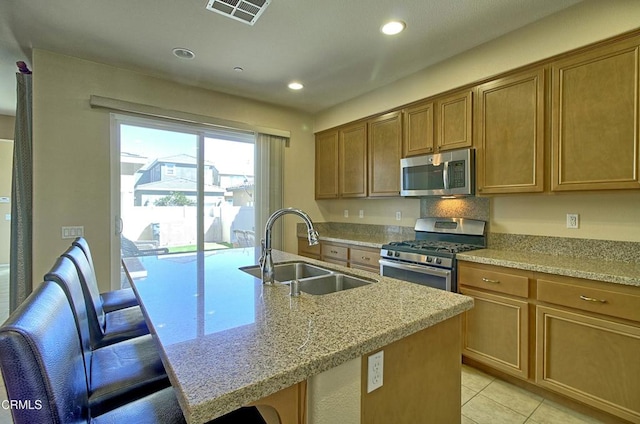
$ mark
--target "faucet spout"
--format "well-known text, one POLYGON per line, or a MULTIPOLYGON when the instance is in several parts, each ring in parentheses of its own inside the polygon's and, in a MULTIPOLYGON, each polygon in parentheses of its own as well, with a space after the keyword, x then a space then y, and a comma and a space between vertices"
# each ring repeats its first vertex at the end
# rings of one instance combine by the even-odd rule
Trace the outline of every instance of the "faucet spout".
POLYGON ((307 227, 307 234, 309 245, 315 245, 319 243, 319 236, 313 225, 313 223, 308 215, 300 209, 292 208, 286 208, 275 211, 267 220, 264 232, 264 237, 261 242, 262 251, 261 252, 260 263, 263 283, 268 284, 274 284, 273 262, 271 254, 272 246, 272 228, 276 220, 280 217, 287 214, 294 214, 300 217, 305 223, 307 227))

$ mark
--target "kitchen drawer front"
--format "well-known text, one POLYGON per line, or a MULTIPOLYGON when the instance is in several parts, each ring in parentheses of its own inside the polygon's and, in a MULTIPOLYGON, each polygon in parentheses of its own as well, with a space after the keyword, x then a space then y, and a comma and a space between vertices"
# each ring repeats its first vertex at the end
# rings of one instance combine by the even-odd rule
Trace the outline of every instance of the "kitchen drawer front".
POLYGON ((336 259, 347 262, 349 258, 348 252, 349 250, 348 246, 341 245, 329 243, 324 243, 323 241, 322 246, 322 254, 323 258, 331 258, 336 259))
POLYGON ((618 287, 611 283, 604 283, 579 279, 558 281, 539 278, 537 282, 537 299, 540 301, 578 309, 585 311, 631 320, 640 322, 640 289, 635 290, 638 294, 633 294, 633 287, 618 287))
POLYGON ((529 277, 523 273, 521 275, 514 270, 489 265, 475 264, 471 265, 464 262, 458 262, 458 285, 468 286, 510 295, 527 298, 529 289, 529 277))
POLYGON ((380 251, 379 249, 373 250, 375 249, 358 248, 350 247, 350 258, 351 264, 359 264, 366 267, 375 268, 379 267, 380 251))
POLYGON ((298 238, 298 254, 302 256, 312 257, 319 258, 321 251, 320 244, 312 245, 314 246, 309 246, 307 238, 298 238))

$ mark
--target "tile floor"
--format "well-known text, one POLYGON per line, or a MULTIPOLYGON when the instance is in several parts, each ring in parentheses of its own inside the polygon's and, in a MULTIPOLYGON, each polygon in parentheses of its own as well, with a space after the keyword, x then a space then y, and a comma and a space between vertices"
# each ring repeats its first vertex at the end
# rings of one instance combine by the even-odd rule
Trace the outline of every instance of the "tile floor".
POLYGON ((513 385, 493 377, 466 365, 462 366, 462 387, 461 400, 462 424, 594 424, 603 422, 572 410, 513 385))

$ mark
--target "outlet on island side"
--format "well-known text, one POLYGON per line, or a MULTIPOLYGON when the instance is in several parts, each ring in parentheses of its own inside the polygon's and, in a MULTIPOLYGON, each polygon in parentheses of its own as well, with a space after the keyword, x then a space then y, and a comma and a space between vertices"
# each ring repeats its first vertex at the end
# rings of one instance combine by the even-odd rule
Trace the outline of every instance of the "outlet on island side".
POLYGON ((375 390, 383 385, 383 371, 384 355, 384 351, 380 351, 368 357, 367 389, 367 394, 375 390))

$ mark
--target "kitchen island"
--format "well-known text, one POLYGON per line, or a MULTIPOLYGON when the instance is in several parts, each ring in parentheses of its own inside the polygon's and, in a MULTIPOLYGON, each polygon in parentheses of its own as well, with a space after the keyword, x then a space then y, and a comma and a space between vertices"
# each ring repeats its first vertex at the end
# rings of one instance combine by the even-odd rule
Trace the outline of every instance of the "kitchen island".
POLYGON ((358 408, 357 418, 345 422, 376 422, 375 415, 388 420, 374 409, 382 408, 399 422, 411 422, 412 408, 422 408, 435 417, 454 413, 459 421, 460 377, 460 346, 459 315, 474 306, 471 298, 352 269, 340 267, 278 251, 273 252, 274 262, 303 261, 353 275, 376 279, 375 284, 320 296, 305 294, 290 298, 288 285, 266 286, 258 279, 238 268, 258 263, 259 249, 247 248, 184 254, 142 257, 124 260, 152 334, 160 347, 162 359, 187 421, 191 423, 205 422, 245 405, 261 404, 261 400, 302 383, 302 397, 310 380, 308 401, 301 401, 297 422, 315 423, 314 412, 323 410, 323 391, 331 390, 331 384, 315 384, 312 380, 363 358, 361 366, 364 386, 347 408, 358 408), (366 355, 385 348, 383 387, 366 394, 366 355), (429 393, 429 399, 415 398, 422 393, 429 393), (309 418, 303 413, 308 402, 309 418))

